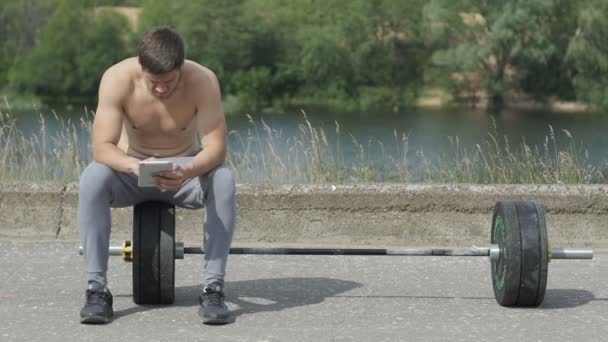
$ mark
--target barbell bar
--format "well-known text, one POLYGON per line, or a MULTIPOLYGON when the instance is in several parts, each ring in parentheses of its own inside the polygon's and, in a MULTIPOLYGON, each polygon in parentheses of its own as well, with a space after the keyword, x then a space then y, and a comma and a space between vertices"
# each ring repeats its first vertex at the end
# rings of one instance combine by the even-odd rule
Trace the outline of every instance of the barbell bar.
MULTIPOLYGON (((340 249, 342 248, 299 248, 277 247, 266 248, 250 247, 234 247, 230 249, 230 254, 239 255, 346 255, 379 256, 454 256, 458 257, 465 256, 489 257, 493 261, 498 260, 500 253, 499 244, 493 244, 488 247, 454 248, 398 248, 376 249, 352 248, 340 249)), ((557 259, 593 259, 593 250, 590 248, 570 248, 554 247, 551 249, 550 260, 557 259)), ((131 241, 126 241, 121 245, 111 245, 108 253, 112 256, 122 256, 125 261, 132 261, 132 247, 133 245, 131 241)), ((183 259, 185 254, 205 254, 203 247, 184 246, 183 241, 175 241, 175 259, 183 259)), ((79 255, 83 255, 83 249, 81 245, 79 251, 79 255)))

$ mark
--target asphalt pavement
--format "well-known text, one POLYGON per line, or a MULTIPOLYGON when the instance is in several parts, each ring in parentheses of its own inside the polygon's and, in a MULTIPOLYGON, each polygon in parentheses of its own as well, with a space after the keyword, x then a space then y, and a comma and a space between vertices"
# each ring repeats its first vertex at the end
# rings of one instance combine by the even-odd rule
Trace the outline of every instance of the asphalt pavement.
POLYGON ((116 257, 110 258, 109 287, 114 296, 115 317, 110 325, 88 326, 79 323, 79 312, 84 302, 85 281, 82 257, 77 254, 78 241, 0 241, 0 341, 351 341, 607 341, 608 331, 608 254, 597 254, 594 260, 555 260, 550 264, 547 291, 543 304, 537 308, 505 308, 498 305, 493 296, 488 257, 311 256, 274 256, 230 255, 226 283, 227 303, 236 315, 236 323, 224 326, 202 325, 197 314, 202 275, 202 256, 189 256, 176 262, 176 303, 170 306, 138 306, 132 302, 131 265, 116 257))

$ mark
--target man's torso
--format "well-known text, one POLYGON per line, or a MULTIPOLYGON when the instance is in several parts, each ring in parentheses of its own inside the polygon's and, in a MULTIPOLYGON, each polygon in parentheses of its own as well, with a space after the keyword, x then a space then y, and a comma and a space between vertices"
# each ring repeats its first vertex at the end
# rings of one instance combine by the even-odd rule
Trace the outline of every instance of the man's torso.
POLYGON ((183 66, 178 85, 169 97, 163 99, 155 97, 146 86, 141 73, 141 68, 135 57, 124 61, 132 83, 131 91, 123 99, 123 129, 118 147, 126 152, 134 155, 162 157, 184 155, 188 155, 197 149, 197 128, 196 121, 197 109, 196 100, 191 73, 199 72, 194 64, 187 61, 183 66))

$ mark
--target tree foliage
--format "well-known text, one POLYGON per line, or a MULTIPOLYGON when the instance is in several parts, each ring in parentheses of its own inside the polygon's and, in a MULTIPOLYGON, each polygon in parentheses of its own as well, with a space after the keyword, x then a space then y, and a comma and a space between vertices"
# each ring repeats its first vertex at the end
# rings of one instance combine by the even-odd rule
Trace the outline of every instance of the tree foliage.
POLYGON ((480 77, 480 81, 493 107, 501 107, 504 93, 512 87, 512 83, 525 77, 526 73, 525 65, 532 64, 545 65, 556 50, 554 42, 550 40, 547 23, 551 19, 555 6, 554 0, 514 0, 492 1, 450 0, 433 0, 424 8, 431 40, 437 45, 438 49, 433 56, 433 61, 438 65, 445 68, 447 72, 458 72, 464 74, 463 78, 472 73, 480 77), (512 69, 518 66, 525 66, 521 68, 512 69))
POLYGON ((126 45, 128 31, 126 19, 118 14, 104 11, 96 14, 84 2, 77 0, 62 0, 49 18, 47 23, 37 34, 37 44, 19 61, 15 65, 10 74, 11 83, 19 89, 25 90, 56 99, 60 99, 72 96, 95 96, 97 86, 102 74, 105 69, 128 55, 126 45))
POLYGON ((519 87, 525 92, 540 100, 552 97, 568 100, 574 100, 576 96, 574 89, 572 77, 572 66, 567 62, 566 57, 568 46, 577 29, 577 14, 585 1, 555 0, 552 13, 544 23, 545 34, 554 47, 546 59, 533 59, 527 58, 516 60, 514 65, 518 71, 519 87))
POLYGON ((608 11, 604 0, 327 0, 172 0, 15 0, 0 2, 0 40, 0 84, 9 84, 16 90, 59 99, 77 96, 93 97, 103 70, 112 64, 134 53, 137 39, 153 26, 169 26, 175 28, 184 38, 188 58, 208 67, 218 75, 225 94, 245 111, 309 103, 355 110, 380 109, 397 111, 412 104, 424 89, 441 87, 459 97, 476 101, 484 94, 493 106, 500 107, 507 93, 526 93, 540 100, 551 98, 588 101, 604 107, 606 103, 606 26, 608 11), (130 28, 124 18, 111 11, 96 11, 101 6, 137 6, 142 8, 138 28, 130 28))
POLYGON ((575 72, 574 81, 578 97, 593 104, 599 108, 604 109, 608 109, 608 23, 607 19, 608 7, 608 3, 604 1, 599 0, 590 2, 580 13, 578 20, 578 29, 568 48, 567 55, 568 61, 574 66, 575 72))
POLYGON ((0 1, 0 90, 8 81, 8 72, 11 66, 18 62, 35 44, 36 32, 47 23, 48 13, 53 11, 57 2, 56 0, 13 0, 11 1, 0 1))

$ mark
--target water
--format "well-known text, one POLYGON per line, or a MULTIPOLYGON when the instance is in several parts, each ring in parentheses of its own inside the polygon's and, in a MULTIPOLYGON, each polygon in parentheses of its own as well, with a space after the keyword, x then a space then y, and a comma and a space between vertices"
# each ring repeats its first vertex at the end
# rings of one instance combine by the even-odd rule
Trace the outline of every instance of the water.
MULTIPOLYGON (((596 114, 582 113, 571 114, 544 112, 522 112, 506 111, 500 114, 490 115, 482 111, 458 110, 436 110, 419 109, 401 113, 348 114, 322 113, 306 113, 314 127, 324 127, 330 135, 330 140, 335 141, 335 120, 339 123, 343 143, 349 143, 351 133, 360 144, 366 145, 370 140, 382 142, 388 151, 395 148, 395 131, 400 138, 402 134, 408 135, 410 153, 421 150, 427 155, 448 154, 452 152, 448 137, 458 137, 462 146, 472 147, 487 140, 488 134, 496 130, 499 137, 507 136, 511 142, 521 142, 524 138, 528 145, 542 145, 550 132, 550 126, 554 130, 558 144, 565 145, 568 141, 565 130, 571 134, 575 141, 589 150, 591 161, 598 166, 608 161, 608 117, 596 114)), ((296 113, 292 115, 264 115, 259 117, 272 127, 292 134, 303 121, 303 116, 296 113)), ((239 131, 245 130, 250 124, 244 116, 228 117, 230 128, 239 131)), ((354 146, 349 152, 347 144, 347 161, 356 158, 354 146)))
MULTIPOLYGON (((453 150, 448 138, 458 136, 461 146, 471 149, 487 140, 488 134, 496 130, 499 137, 507 136, 511 143, 518 144, 524 139, 528 145, 542 145, 550 132, 550 126, 554 131, 558 145, 563 146, 569 142, 565 130, 573 136, 575 142, 588 151, 590 162, 596 166, 605 166, 608 160, 608 116, 595 113, 555 113, 543 111, 505 111, 498 114, 490 115, 482 111, 466 110, 438 110, 417 109, 399 113, 332 113, 312 111, 306 113, 308 119, 314 128, 323 128, 333 149, 337 143, 336 122, 339 124, 341 153, 345 164, 350 164, 359 158, 359 147, 352 142, 355 140, 368 151, 368 157, 374 159, 382 158, 381 147, 387 155, 399 157, 402 134, 408 135, 408 153, 423 153, 427 157, 452 154, 453 150)), ((279 137, 275 144, 279 153, 286 153, 287 144, 283 143, 289 138, 300 135, 300 125, 307 125, 302 112, 296 111, 290 113, 253 115, 254 121, 263 137, 262 119, 279 137)), ((17 127, 27 134, 39 130, 40 112, 44 115, 49 137, 59 126, 48 109, 43 111, 12 112, 18 118, 17 127)), ((254 127, 246 115, 229 115, 227 119, 229 130, 244 136, 254 131, 254 127)), ((77 110, 71 109, 61 109, 56 112, 76 123, 85 115, 85 108, 77 110)), ((229 149, 233 151, 241 150, 241 144, 233 133, 229 141, 229 149)), ((89 133, 77 124, 82 141, 88 141, 89 133)), ((82 145, 81 150, 86 152, 87 147, 82 145)))

